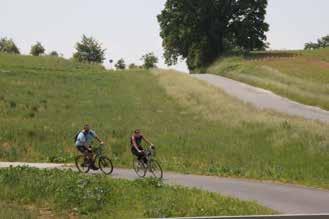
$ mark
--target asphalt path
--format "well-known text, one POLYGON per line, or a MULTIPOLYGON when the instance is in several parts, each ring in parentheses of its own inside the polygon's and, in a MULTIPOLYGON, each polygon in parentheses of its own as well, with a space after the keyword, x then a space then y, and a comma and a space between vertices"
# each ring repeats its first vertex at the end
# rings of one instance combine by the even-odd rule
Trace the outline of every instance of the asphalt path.
POLYGON ((240 82, 224 77, 216 75, 210 74, 192 74, 192 76, 196 78, 207 82, 221 89, 226 93, 239 99, 244 102, 249 103, 260 109, 265 109, 272 110, 294 116, 302 117, 306 119, 317 120, 322 122, 329 123, 329 111, 324 110, 318 107, 311 106, 302 104, 288 99, 277 95, 267 90, 259 88, 240 82))

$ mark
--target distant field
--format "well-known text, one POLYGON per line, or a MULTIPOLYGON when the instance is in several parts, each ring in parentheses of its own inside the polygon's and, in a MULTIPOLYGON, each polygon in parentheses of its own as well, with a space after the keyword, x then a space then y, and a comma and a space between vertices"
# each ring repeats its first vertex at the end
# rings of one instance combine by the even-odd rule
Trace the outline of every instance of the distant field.
POLYGON ((329 48, 310 51, 282 52, 276 52, 254 53, 250 56, 245 58, 239 57, 228 57, 220 60, 206 70, 211 73, 218 74, 272 91, 278 94, 299 102, 306 104, 320 107, 329 110, 329 48))
POLYGON ((171 187, 164 185, 159 181, 147 180, 139 180, 133 181, 112 179, 108 177, 82 175, 72 171, 48 170, 41 170, 25 168, 0 169, 0 208, 6 206, 0 209, 1 218, 37 218, 38 215, 47 218, 57 217, 64 218, 148 218, 189 216, 230 215, 236 215, 273 214, 273 211, 260 206, 253 202, 240 201, 236 199, 225 197, 212 193, 205 192, 195 189, 188 189, 181 187, 171 187), (10 205, 11 202, 15 202, 15 205, 10 205), (2 202, 6 202, 8 204, 1 204, 2 202), (19 205, 24 207, 14 207, 19 205))
POLYGON ((158 148, 158 157, 165 170, 203 174, 275 180, 329 188, 329 126, 319 123, 258 110, 226 95, 220 90, 186 75, 164 71, 149 72, 144 70, 111 72, 97 66, 79 65, 63 60, 43 57, 6 56, 0 55, 0 145, 0 160, 19 161, 71 162, 77 153, 73 143, 73 136, 86 122, 90 123, 108 145, 107 153, 112 157, 115 166, 130 167, 132 158, 129 147, 129 136, 135 128, 141 128, 158 148))

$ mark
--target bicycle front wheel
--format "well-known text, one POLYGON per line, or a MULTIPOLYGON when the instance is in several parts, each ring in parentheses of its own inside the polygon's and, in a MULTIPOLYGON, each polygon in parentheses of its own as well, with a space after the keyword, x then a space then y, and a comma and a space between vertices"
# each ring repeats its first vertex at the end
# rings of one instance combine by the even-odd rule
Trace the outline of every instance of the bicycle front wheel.
POLYGON ((137 157, 134 157, 133 162, 133 168, 136 173, 139 177, 145 177, 147 169, 146 170, 145 164, 141 161, 138 160, 137 157))
POLYGON ((151 159, 149 163, 149 171, 152 173, 153 177, 160 179, 164 178, 163 177, 163 171, 158 161, 154 160, 155 159, 151 159))
POLYGON ((75 162, 76 166, 79 171, 79 172, 86 173, 89 171, 90 167, 88 159, 83 155, 80 155, 75 158, 75 162))
POLYGON ((110 175, 113 171, 113 165, 111 160, 107 157, 103 156, 104 157, 100 157, 98 163, 100 170, 106 175, 110 175))

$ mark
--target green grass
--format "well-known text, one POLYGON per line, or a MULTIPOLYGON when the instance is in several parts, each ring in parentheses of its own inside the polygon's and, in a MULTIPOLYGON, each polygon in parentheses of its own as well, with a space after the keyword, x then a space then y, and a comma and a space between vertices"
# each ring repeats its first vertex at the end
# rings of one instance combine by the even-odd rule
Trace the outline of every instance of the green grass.
POLYGON ((12 219, 28 219, 37 218, 39 214, 38 213, 35 209, 33 209, 25 208, 16 204, 9 204, 4 201, 6 200, 1 200, 0 203, 0 212, 1 218, 12 219))
POLYGON ((250 56, 245 58, 239 57, 229 57, 220 59, 214 64, 208 68, 208 72, 221 75, 272 91, 278 94, 299 102, 310 105, 317 106, 329 110, 329 48, 310 51, 299 51, 287 53, 255 53, 250 56))
MULTIPOLYGON (((272 214, 273 211, 260 206, 253 202, 240 201, 236 199, 224 197, 213 193, 204 192, 196 189, 188 189, 181 187, 173 187, 167 186, 158 181, 152 180, 137 180, 133 181, 112 179, 101 175, 95 176, 81 175, 72 171, 48 170, 41 170, 22 167, 17 168, 0 169, 0 199, 9 203, 14 202, 23 206, 34 205, 36 209, 45 208, 52 214, 62 218, 69 215, 90 218, 131 218, 170 217, 204 215, 238 215, 245 214, 249 215, 258 214, 272 214)), ((22 214, 20 209, 16 215, 22 214)))
POLYGON ((131 168, 132 157, 129 144, 129 137, 135 128, 141 128, 144 132, 158 148, 158 157, 165 171, 170 171, 273 180, 329 188, 329 125, 258 110, 226 95, 220 90, 183 74, 157 71, 153 73, 141 70, 113 72, 104 70, 98 66, 78 65, 64 60, 50 59, 46 57, 29 57, 0 55, 0 135, 0 159, 13 161, 71 162, 77 153, 73 143, 74 134, 85 122, 90 123, 108 145, 107 153, 113 158, 115 168, 119 166, 131 168))

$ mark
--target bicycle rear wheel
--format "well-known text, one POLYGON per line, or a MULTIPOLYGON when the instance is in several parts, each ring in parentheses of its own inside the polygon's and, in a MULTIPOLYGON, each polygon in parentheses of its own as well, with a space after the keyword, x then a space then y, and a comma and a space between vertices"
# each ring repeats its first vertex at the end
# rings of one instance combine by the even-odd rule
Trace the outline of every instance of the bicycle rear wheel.
POLYGON ((75 158, 75 162, 76 166, 79 171, 79 172, 86 173, 90 170, 90 167, 88 159, 83 155, 80 155, 75 158))
POLYGON ((162 179, 163 177, 163 171, 158 161, 157 161, 153 159, 151 159, 149 163, 149 170, 155 178, 162 179))
POLYGON ((113 166, 112 161, 107 157, 103 156, 99 158, 98 164, 101 171, 106 175, 110 175, 113 171, 113 166))
POLYGON ((139 177, 145 177, 147 170, 144 163, 143 162, 138 160, 137 157, 134 157, 133 162, 133 168, 136 173, 139 177))

